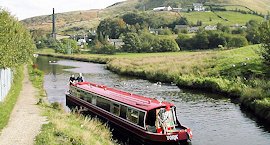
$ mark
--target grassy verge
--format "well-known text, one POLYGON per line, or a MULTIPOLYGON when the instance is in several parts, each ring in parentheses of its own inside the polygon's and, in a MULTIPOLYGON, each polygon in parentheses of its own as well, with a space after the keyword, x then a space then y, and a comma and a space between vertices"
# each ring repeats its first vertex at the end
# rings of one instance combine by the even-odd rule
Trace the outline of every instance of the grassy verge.
POLYGON ((269 92, 270 84, 270 72, 269 68, 263 65, 258 54, 260 48, 259 44, 230 50, 212 50, 193 52, 158 53, 128 54, 124 53, 113 55, 98 55, 92 54, 66 55, 50 53, 50 56, 79 60, 103 63, 107 63, 107 67, 111 70, 119 74, 130 75, 163 82, 173 82, 182 87, 192 88, 204 90, 216 93, 220 93, 232 97, 239 98, 241 104, 250 109, 258 116, 267 120, 270 122, 270 90, 269 92))
MULTIPOLYGON (((114 144, 111 138, 111 133, 107 127, 98 120, 93 118, 93 119, 76 114, 72 113, 65 113, 61 108, 59 104, 55 103, 50 105, 41 102, 40 104, 43 110, 44 115, 47 116, 49 123, 42 126, 41 133, 36 137, 35 142, 36 145, 53 144, 77 144, 91 145, 93 144, 99 145, 107 144, 105 145, 114 144)), ((39 89, 39 97, 41 98, 45 96, 45 92, 43 88, 43 73, 37 69, 33 69, 30 65, 29 68, 30 79, 35 87, 39 89)))
POLYGON ((23 67, 21 66, 14 69, 14 75, 13 84, 9 92, 4 101, 5 102, 0 102, 0 131, 6 126, 10 117, 10 115, 13 109, 19 95, 22 88, 22 81, 24 77, 23 71, 23 67))

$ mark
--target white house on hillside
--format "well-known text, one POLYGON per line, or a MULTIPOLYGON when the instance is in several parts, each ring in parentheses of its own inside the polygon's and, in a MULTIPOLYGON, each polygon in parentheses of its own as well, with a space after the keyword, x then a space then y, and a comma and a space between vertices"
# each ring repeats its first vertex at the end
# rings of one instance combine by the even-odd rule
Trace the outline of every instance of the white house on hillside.
POLYGON ((153 9, 153 11, 169 11, 173 10, 173 8, 169 6, 167 7, 158 7, 153 9))
POLYGON ((112 45, 113 45, 117 48, 119 48, 125 44, 122 39, 108 39, 108 42, 112 45))
POLYGON ((187 29, 188 33, 195 33, 199 31, 199 27, 190 27, 187 29))
POLYGON ((193 3, 193 10, 196 11, 205 11, 205 8, 202 3, 193 3))
POLYGON ((211 26, 213 25, 208 25, 207 27, 206 25, 204 29, 208 31, 210 31, 217 30, 217 26, 215 25, 211 26))

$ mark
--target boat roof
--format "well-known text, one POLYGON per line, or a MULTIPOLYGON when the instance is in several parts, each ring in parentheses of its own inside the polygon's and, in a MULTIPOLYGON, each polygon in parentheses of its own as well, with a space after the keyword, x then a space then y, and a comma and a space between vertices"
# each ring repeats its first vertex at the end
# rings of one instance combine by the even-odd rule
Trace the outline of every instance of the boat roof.
POLYGON ((113 100, 117 102, 120 102, 131 106, 135 108, 137 108, 148 111, 153 109, 158 108, 169 106, 174 106, 172 103, 168 102, 162 102, 156 99, 142 96, 140 95, 130 93, 112 88, 102 85, 94 84, 96 83, 86 82, 80 82, 73 85, 84 90, 89 91, 96 94, 100 95, 113 100))

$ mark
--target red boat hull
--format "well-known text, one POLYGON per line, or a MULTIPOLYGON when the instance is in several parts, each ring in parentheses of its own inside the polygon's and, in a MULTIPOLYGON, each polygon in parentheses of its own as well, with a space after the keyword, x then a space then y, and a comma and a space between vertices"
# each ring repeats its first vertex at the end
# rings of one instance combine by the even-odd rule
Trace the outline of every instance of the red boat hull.
POLYGON ((98 116, 102 119, 103 119, 110 124, 119 130, 123 130, 125 134, 129 134, 129 137, 138 141, 142 144, 179 144, 179 142, 185 142, 191 139, 192 135, 190 129, 183 126, 182 125, 183 129, 175 133, 168 134, 164 134, 152 133, 145 130, 136 126, 135 126, 124 119, 116 116, 113 116, 111 113, 104 110, 86 101, 81 99, 67 94, 66 97, 66 103, 68 107, 73 108, 77 106, 86 108, 90 113, 98 116))

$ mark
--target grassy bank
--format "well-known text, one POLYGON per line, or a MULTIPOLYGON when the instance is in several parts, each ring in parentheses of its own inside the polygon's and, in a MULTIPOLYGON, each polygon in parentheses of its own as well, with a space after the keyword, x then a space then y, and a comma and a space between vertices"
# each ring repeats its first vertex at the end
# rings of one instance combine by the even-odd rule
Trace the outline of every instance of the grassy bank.
MULTIPOLYGON (((88 118, 77 114, 64 112, 60 105, 56 103, 49 105, 40 100, 40 106, 42 107, 44 116, 47 116, 49 123, 42 126, 41 132, 36 138, 35 143, 36 145, 53 144, 82 144, 87 145, 98 144, 102 145, 104 144, 109 145, 114 143, 111 138, 111 134, 108 128, 98 120, 94 118, 88 118)), ((39 89, 39 96, 37 96, 41 98, 46 96, 43 87, 43 74, 39 69, 34 69, 29 65, 29 70, 30 78, 34 86, 39 89)))
POLYGON ((9 120, 10 116, 11 113, 13 109, 19 95, 22 88, 22 81, 24 77, 23 72, 23 67, 21 66, 14 69, 16 71, 13 71, 13 80, 14 80, 11 88, 9 92, 4 101, 5 102, 0 102, 0 131, 6 126, 9 120))
POLYGON ((107 63, 107 67, 111 70, 119 74, 130 75, 157 81, 168 82, 173 82, 180 86, 195 89, 199 89, 216 93, 220 93, 230 97, 239 98, 242 105, 252 110, 256 115, 269 121, 270 121, 270 82, 269 80, 270 72, 269 68, 263 65, 258 52, 261 46, 257 45, 250 46, 229 50, 212 50, 193 52, 156 53, 129 54, 103 55, 88 54, 70 55, 66 55, 51 53, 48 55, 52 56, 65 58, 79 60, 103 63, 107 63))

